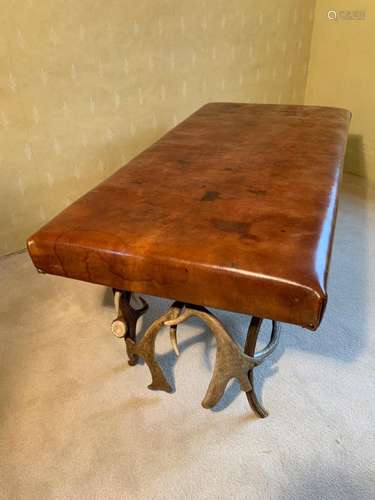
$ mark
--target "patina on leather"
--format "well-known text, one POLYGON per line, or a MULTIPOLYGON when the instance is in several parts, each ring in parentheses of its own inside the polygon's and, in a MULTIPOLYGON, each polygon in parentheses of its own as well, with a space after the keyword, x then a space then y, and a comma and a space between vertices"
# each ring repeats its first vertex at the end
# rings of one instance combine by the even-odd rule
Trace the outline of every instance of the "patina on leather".
POLYGON ((126 290, 171 298, 182 302, 215 307, 296 324, 315 329, 321 321, 327 299, 326 285, 336 214, 338 189, 351 113, 343 109, 305 106, 222 103, 210 103, 201 108, 117 172, 59 214, 28 240, 28 249, 36 267, 46 272, 126 290))

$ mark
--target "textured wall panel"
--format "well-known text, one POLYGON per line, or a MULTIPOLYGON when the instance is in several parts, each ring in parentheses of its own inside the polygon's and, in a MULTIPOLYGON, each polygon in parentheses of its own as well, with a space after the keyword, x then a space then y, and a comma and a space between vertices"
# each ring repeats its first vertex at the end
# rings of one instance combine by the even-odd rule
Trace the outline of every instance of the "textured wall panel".
MULTIPOLYGON (((348 142, 345 169, 358 175, 366 177, 371 183, 375 185, 375 123, 374 119, 375 107, 375 0, 334 0, 329 3, 325 0, 318 0, 316 4, 309 71, 306 92, 306 103, 311 104, 337 106, 349 109, 353 114, 348 142), (328 10, 336 11, 336 19, 328 20, 328 10)), ((331 11, 330 17, 334 17, 331 11)))
MULTIPOLYGON (((0 176, 0 255, 25 247, 25 237, 75 199, 108 175, 204 103, 210 101, 231 101, 293 103, 303 103, 315 0, 309 0, 188 0, 142 0, 72 1, 2 0, 0 27, 0 176)), ((149 179, 154 183, 163 179, 149 179)))

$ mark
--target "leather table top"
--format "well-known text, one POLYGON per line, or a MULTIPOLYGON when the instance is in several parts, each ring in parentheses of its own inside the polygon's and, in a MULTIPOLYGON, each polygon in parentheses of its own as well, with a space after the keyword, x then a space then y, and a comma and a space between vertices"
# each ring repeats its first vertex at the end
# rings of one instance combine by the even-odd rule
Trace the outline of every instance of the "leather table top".
POLYGON ((315 330, 321 321, 327 299, 326 284, 336 215, 338 190, 351 113, 343 109, 322 107, 255 104, 211 103, 204 106, 103 182, 71 205, 28 239, 28 249, 35 266, 48 273, 206 306, 210 306, 296 324, 315 330))

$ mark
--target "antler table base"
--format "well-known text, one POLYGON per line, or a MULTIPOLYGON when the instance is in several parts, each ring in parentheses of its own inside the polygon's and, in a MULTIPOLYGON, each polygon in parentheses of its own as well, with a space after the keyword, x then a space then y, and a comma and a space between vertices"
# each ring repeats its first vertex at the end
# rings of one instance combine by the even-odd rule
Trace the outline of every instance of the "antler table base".
POLYGON ((268 415, 266 411, 259 402, 255 392, 253 380, 253 369, 262 363, 276 349, 280 334, 277 322, 272 321, 272 331, 268 345, 261 352, 255 353, 256 344, 262 322, 261 318, 253 317, 250 324, 243 353, 239 347, 216 316, 203 307, 175 301, 168 310, 148 327, 140 341, 136 342, 136 325, 139 318, 148 308, 146 301, 140 297, 142 305, 138 310, 130 305, 131 293, 114 289, 114 297, 117 316, 112 325, 112 331, 115 336, 124 338, 130 365, 136 364, 139 356, 143 358, 150 370, 152 379, 149 389, 170 392, 173 390, 155 357, 155 345, 156 337, 163 326, 169 326, 171 343, 178 356, 179 352, 177 341, 177 326, 192 316, 198 317, 205 323, 216 338, 217 349, 214 370, 210 383, 202 403, 203 408, 211 408, 219 402, 229 381, 234 378, 239 381, 241 389, 245 391, 250 405, 255 412, 262 418, 268 415))

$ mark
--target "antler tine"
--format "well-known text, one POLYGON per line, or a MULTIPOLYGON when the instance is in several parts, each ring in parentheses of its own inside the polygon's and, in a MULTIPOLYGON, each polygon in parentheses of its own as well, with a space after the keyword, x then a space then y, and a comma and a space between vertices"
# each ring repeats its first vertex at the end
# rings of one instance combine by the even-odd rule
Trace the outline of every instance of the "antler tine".
POLYGON ((190 309, 186 307, 182 314, 181 314, 177 317, 164 322, 165 325, 168 326, 172 327, 182 323, 187 319, 193 315, 195 313, 194 310, 190 309))
POLYGON ((275 349, 278 343, 280 336, 280 329, 278 323, 272 320, 272 330, 269 342, 266 347, 257 353, 251 358, 256 366, 260 365, 275 349))
POLYGON ((114 290, 114 295, 113 293, 114 301, 115 311, 118 316, 120 310, 119 307, 120 305, 121 291, 117 290, 114 290))
MULTIPOLYGON (((177 325, 169 325, 170 327, 170 339, 172 347, 176 355, 179 356, 180 352, 177 341, 177 325)), ((184 304, 180 302, 176 301, 174 301, 171 306, 171 311, 173 311, 172 320, 173 322, 174 318, 178 318, 181 313, 181 311, 184 307, 184 304)), ((167 326, 168 321, 167 320, 164 324, 167 326)))
POLYGON ((170 328, 170 340, 175 353, 178 357, 180 354, 180 353, 177 341, 177 325, 171 325, 170 328))

